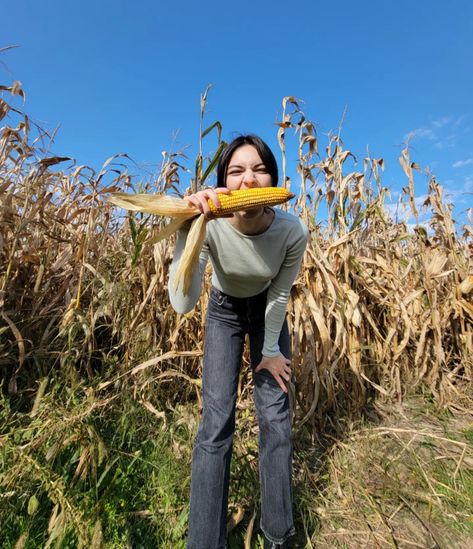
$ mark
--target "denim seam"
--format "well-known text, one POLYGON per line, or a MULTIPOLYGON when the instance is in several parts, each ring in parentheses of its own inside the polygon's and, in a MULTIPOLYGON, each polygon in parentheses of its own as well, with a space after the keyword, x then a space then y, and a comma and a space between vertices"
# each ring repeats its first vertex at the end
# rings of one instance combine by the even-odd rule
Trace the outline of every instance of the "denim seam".
POLYGON ((280 545, 285 543, 289 538, 295 534, 295 527, 293 526, 291 527, 286 535, 281 538, 274 538, 273 536, 269 535, 265 529, 262 524, 262 521, 260 521, 260 528, 267 539, 269 541, 272 543, 280 545))

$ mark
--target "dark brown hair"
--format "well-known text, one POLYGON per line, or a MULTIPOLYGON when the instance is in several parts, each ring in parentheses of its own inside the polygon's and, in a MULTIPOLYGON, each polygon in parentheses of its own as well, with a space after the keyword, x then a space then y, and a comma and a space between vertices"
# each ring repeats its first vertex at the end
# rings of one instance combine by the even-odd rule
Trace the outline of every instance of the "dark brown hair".
POLYGON ((243 145, 252 145, 257 151, 269 174, 270 174, 272 182, 272 186, 277 186, 278 182, 278 169, 276 160, 270 148, 262 139, 255 135, 251 134, 247 135, 242 135, 234 139, 223 151, 218 162, 217 173, 217 187, 226 187, 226 178, 229 162, 235 150, 243 145))

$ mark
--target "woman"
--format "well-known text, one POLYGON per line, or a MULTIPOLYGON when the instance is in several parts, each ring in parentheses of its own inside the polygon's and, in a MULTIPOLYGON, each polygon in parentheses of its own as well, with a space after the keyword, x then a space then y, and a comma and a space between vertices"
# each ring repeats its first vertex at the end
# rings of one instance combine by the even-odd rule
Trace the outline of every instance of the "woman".
MULTIPOLYGON (((192 309, 199 298, 205 266, 209 256, 213 267, 212 285, 205 327, 203 371, 203 413, 193 453, 189 520, 188 549, 214 549, 226 547, 226 530, 229 475, 235 419, 235 405, 245 334, 249 334, 250 350, 254 387, 254 397, 259 426, 259 460, 261 491, 261 528, 266 538, 265 547, 284 547, 287 539, 294 533, 292 510, 292 444, 290 411, 286 383, 291 379, 290 342, 285 314, 291 287, 298 272, 308 237, 308 230, 298 218, 286 212, 267 207, 251 209, 235 213, 232 217, 216 219, 208 223, 206 238, 188 294, 184 296, 181 288, 174 292, 174 277, 185 245, 188 230, 179 231, 174 258, 170 269, 169 292, 171 304, 178 313, 185 313, 192 309)), ((186 198, 203 213, 209 215, 208 197, 219 207, 218 194, 240 189, 276 186, 278 181, 277 163, 269 147, 256 135, 239 136, 223 150, 217 170, 217 188, 202 190, 186 198)))

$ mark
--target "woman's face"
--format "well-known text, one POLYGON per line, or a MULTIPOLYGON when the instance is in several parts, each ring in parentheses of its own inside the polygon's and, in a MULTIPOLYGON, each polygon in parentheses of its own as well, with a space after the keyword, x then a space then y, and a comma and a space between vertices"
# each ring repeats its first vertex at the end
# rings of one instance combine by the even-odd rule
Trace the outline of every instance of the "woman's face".
POLYGON ((272 178, 254 146, 246 144, 241 146, 235 150, 228 165, 226 176, 226 187, 231 190, 248 189, 256 187, 272 187, 272 178))

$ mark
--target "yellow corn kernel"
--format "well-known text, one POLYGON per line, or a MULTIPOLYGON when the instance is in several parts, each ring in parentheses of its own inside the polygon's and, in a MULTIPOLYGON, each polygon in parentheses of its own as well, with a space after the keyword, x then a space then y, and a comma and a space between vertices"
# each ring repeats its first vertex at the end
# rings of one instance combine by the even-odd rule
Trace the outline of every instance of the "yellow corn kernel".
POLYGON ((217 208, 211 200, 207 200, 213 216, 218 217, 226 215, 235 212, 259 207, 272 206, 283 203, 294 197, 294 194, 290 193, 287 189, 279 187, 265 187, 232 191, 226 195, 222 193, 218 195, 221 207, 217 208))

